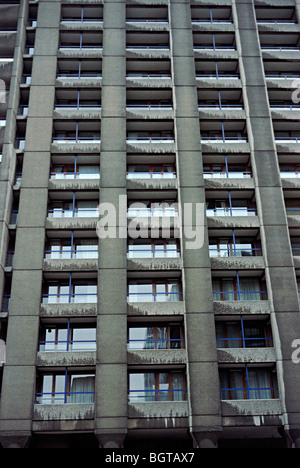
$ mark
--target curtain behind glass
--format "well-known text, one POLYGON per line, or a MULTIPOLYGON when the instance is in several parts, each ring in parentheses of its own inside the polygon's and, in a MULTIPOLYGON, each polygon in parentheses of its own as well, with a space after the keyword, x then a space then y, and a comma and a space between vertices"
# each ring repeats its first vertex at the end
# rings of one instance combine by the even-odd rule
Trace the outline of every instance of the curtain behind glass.
POLYGON ((260 293, 259 295, 260 288, 259 281, 256 279, 245 279, 241 278, 239 281, 240 289, 240 299, 243 300, 260 300, 260 293))
POLYGON ((71 384, 69 402, 72 403, 93 403, 94 399, 94 394, 93 394, 95 386, 95 376, 71 376, 71 384))

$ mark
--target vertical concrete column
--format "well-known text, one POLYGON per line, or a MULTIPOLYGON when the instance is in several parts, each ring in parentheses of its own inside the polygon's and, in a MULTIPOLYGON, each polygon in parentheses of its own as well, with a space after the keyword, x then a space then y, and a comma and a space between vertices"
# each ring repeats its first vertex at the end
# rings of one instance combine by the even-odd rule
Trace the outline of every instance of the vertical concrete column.
MULTIPOLYGON (((16 165, 16 151, 14 147, 14 143, 16 131, 16 119, 20 94, 19 87, 21 79, 23 60, 23 53, 25 41, 26 23, 28 8, 28 3, 22 0, 15 11, 17 22, 17 30, 14 55, 14 60, 10 77, 0 75, 0 79, 5 81, 6 96, 5 103, 7 107, 6 116, 6 123, 2 151, 2 159, 0 165, 0 263, 0 297, 2 298, 3 292, 5 285, 5 277, 4 270, 6 262, 9 238, 9 225, 13 201, 13 189, 16 165)), ((10 9, 8 5, 3 5, 3 12, 1 8, 1 14, 5 15, 5 9, 8 14, 10 9)), ((9 5, 15 7, 16 5, 9 5)))
POLYGON ((270 309, 275 347, 277 352, 277 372, 279 383, 280 395, 286 430, 299 429, 300 397, 300 366, 292 363, 292 344, 294 340, 300 338, 300 321, 299 304, 293 259, 291 251, 288 226, 278 164, 276 145, 273 134, 273 129, 260 46, 253 0, 233 0, 233 11, 236 28, 238 50, 244 90, 244 96, 251 150, 251 158, 253 173, 256 189, 256 198, 261 225, 261 234, 270 309))
POLYGON ((56 72, 56 59, 58 42, 60 15, 60 1, 41 0, 39 3, 29 103, 26 131, 26 142, 24 154, 23 169, 15 252, 7 338, 7 360, 4 370, 1 401, 1 429, 2 433, 21 437, 31 432, 32 407, 34 399, 36 371, 35 366, 37 348, 43 272, 43 265, 45 234, 45 222, 47 210, 49 170, 50 166, 50 150, 52 135, 52 122, 56 72))
POLYGON ((127 431, 127 276, 126 250, 127 246, 126 225, 126 203, 120 205, 120 196, 126 197, 126 1, 104 0, 103 56, 101 144, 100 166, 101 170, 100 191, 100 204, 109 203, 110 214, 116 212, 116 218, 111 219, 113 233, 109 237, 99 239, 99 275, 98 279, 99 299, 97 330, 97 350, 95 431, 101 447, 106 448, 122 447, 127 431), (124 222, 119 223, 119 212, 123 218, 124 222), (123 227, 123 237, 120 237, 120 227, 123 227))
POLYGON ((208 247, 208 235, 205 211, 205 196, 199 118, 191 20, 190 1, 170 0, 170 37, 172 52, 173 95, 175 114, 175 134, 177 149, 178 194, 183 214, 187 214, 190 208, 194 216, 188 220, 184 219, 181 240, 181 247, 183 259, 183 289, 185 305, 185 327, 187 354, 187 373, 188 395, 190 414, 190 429, 197 448, 203 439, 207 439, 207 433, 219 434, 221 430, 220 403, 218 368, 212 294, 212 287, 210 263, 208 247), (189 235, 191 230, 197 234, 194 243, 190 242, 189 235), (202 214, 197 221, 195 215, 197 202, 202 214))

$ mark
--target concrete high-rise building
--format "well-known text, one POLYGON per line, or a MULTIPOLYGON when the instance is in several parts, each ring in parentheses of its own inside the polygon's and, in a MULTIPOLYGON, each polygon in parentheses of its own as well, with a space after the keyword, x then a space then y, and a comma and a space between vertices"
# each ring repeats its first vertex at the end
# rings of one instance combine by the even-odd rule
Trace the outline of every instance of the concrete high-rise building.
POLYGON ((300 0, 2 0, 0 6, 0 294, 3 299, 0 314, 0 443, 2 448, 102 448, 184 450, 209 447, 224 448, 242 447, 287 448, 300 447, 300 312, 299 307, 300 245, 300 0), (111 222, 101 229, 99 219, 111 222))

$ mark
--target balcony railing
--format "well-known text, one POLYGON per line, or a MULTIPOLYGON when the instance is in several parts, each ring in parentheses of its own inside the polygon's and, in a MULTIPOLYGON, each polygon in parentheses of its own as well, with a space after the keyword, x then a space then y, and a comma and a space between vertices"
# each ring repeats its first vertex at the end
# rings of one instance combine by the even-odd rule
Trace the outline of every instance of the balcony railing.
POLYGON ((136 292, 129 292, 128 295, 128 302, 177 302, 182 301, 182 292, 154 292, 150 293, 136 292))
POLYGON ((68 218, 73 217, 77 218, 82 217, 98 217, 99 213, 98 208, 90 208, 82 209, 84 208, 80 209, 51 209, 47 211, 48 215, 48 217, 53 218, 68 218))
POLYGON ((66 79, 64 78, 70 79, 68 78, 75 79, 85 79, 94 78, 92 79, 98 78, 102 78, 102 73, 82 72, 58 72, 56 76, 57 79, 66 79))
POLYGON ((157 249, 147 249, 140 247, 142 248, 136 249, 130 249, 130 247, 127 251, 127 257, 130 258, 176 258, 180 257, 180 249, 173 248, 171 249, 155 248, 157 249))
POLYGON ((45 259, 55 260, 74 259, 81 259, 98 258, 98 247, 95 246, 94 250, 90 248, 85 250, 78 250, 70 248, 66 248, 62 250, 46 250, 45 253, 45 259))
POLYGON ((137 142, 156 143, 174 143, 175 139, 174 136, 127 136, 127 141, 130 142, 137 142))
POLYGON ((147 402, 170 401, 185 401, 186 399, 187 389, 175 388, 173 389, 164 389, 166 390, 158 389, 153 389, 129 390, 128 397, 130 402, 147 402))
POLYGON ((68 293, 64 294, 43 294, 42 297, 42 303, 45 304, 56 304, 77 303, 97 303, 97 293, 87 293, 83 294, 77 293, 68 293))
POLYGON ((233 257, 255 256, 261 256, 262 254, 262 249, 260 248, 243 247, 239 246, 240 247, 233 247, 221 248, 209 247, 209 251, 210 257, 230 257, 235 256, 233 257))
POLYGON ((61 352, 70 351, 91 351, 96 350, 96 340, 54 340, 52 341, 39 341, 39 351, 46 352, 50 352, 63 351, 61 352))
POLYGON ((70 392, 64 391, 66 392, 48 392, 36 393, 36 399, 35 404, 58 404, 79 403, 94 403, 95 391, 75 392, 70 392))
POLYGON ((176 177, 176 172, 127 172, 127 178, 130 179, 175 179, 176 177))
POLYGON ((257 215, 256 208, 236 207, 231 207, 233 208, 227 207, 229 208, 221 208, 207 209, 206 212, 207 216, 253 216, 257 215))
POLYGON ((204 171, 203 173, 203 177, 206 178, 223 178, 221 179, 228 178, 251 178, 253 174, 249 171, 232 171, 218 172, 204 171))
POLYGON ((69 172, 65 173, 57 172, 51 172, 50 174, 50 178, 53 179, 100 179, 100 172, 69 172))
POLYGON ((222 291, 213 291, 213 297, 215 301, 239 301, 258 300, 262 300, 267 299, 267 291, 265 290, 261 290, 245 291, 241 289, 238 288, 238 290, 222 291))
POLYGON ((158 339, 152 338, 150 339, 131 339, 127 341, 128 349, 129 350, 153 349, 157 350, 164 349, 183 349, 185 340, 177 338, 173 339, 158 339))
POLYGON ((154 208, 148 208, 140 207, 142 208, 136 207, 138 208, 128 208, 127 213, 128 217, 163 217, 163 216, 170 217, 178 216, 179 212, 177 208, 158 208, 160 207, 154 208))

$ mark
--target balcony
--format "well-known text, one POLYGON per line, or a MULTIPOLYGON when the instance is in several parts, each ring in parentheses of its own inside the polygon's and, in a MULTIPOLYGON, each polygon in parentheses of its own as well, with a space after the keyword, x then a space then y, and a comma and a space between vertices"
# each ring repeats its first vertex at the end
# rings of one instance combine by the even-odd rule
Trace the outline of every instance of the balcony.
POLYGON ((236 369, 219 369, 221 389, 221 400, 270 400, 279 398, 279 393, 276 373, 275 368, 271 367, 262 368, 249 366, 246 364, 236 369))
POLYGON ((137 402, 176 402, 185 401, 187 396, 187 392, 184 373, 180 372, 133 372, 129 373, 129 386, 128 397, 130 403, 137 402))
POLYGON ((179 246, 179 241, 174 239, 157 240, 145 239, 136 239, 134 240, 130 240, 128 245, 127 254, 127 259, 162 258, 160 259, 169 258, 179 258, 181 254, 179 246))
POLYGON ((232 16, 231 6, 214 6, 210 7, 206 6, 200 6, 192 5, 191 8, 192 23, 208 23, 212 24, 216 23, 219 24, 229 24, 233 23, 232 16))
POLYGON ((225 321, 218 320, 216 323, 216 331, 217 349, 243 349, 264 348, 273 348, 273 340, 270 321, 267 319, 262 318, 254 320, 249 319, 246 317, 241 316, 236 320, 232 320, 232 318, 225 321))
POLYGON ((72 22, 79 23, 92 23, 90 22, 103 23, 103 5, 71 5, 63 4, 61 10, 61 22, 64 23, 72 22))
POLYGON ((95 388, 95 372, 88 371, 84 372, 77 371, 77 372, 67 369, 65 372, 61 371, 45 374, 39 373, 37 377, 37 390, 35 403, 40 405, 67 404, 73 403, 88 404, 94 402, 95 388))
POLYGON ((95 324, 83 324, 79 322, 78 323, 72 319, 68 318, 66 323, 62 323, 44 324, 40 330, 39 347, 39 352, 48 352, 50 353, 57 352, 96 351, 96 328, 95 324))

